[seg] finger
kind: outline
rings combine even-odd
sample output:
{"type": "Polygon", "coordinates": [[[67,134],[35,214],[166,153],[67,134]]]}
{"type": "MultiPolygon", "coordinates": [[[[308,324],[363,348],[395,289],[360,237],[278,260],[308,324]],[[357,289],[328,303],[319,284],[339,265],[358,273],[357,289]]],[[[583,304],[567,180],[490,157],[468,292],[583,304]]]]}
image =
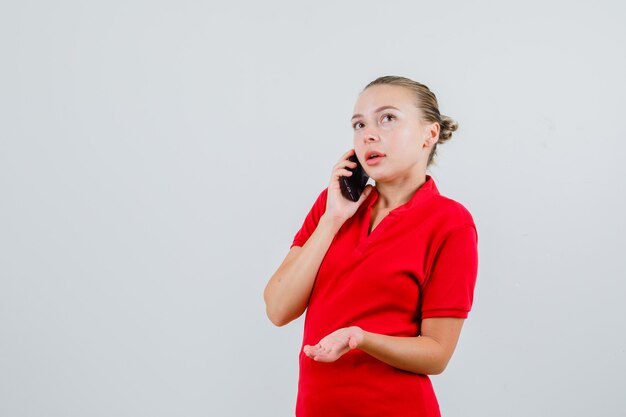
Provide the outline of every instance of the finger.
{"type": "Polygon", "coordinates": [[[311,349],[306,352],[305,353],[306,356],[312,359],[315,359],[316,356],[320,355],[320,352],[318,352],[314,350],[311,349]]]}
{"type": "Polygon", "coordinates": [[[335,170],[335,177],[347,176],[351,176],[353,174],[352,171],[350,171],[344,168],[340,168],[335,170]]]}
{"type": "Polygon", "coordinates": [[[305,353],[309,358],[314,359],[321,354],[321,352],[313,347],[312,347],[305,352],[305,353]]]}
{"type": "Polygon", "coordinates": [[[306,345],[303,349],[303,351],[307,354],[311,356],[313,356],[320,353],[321,351],[319,344],[314,346],[308,345],[306,345]]]}
{"type": "Polygon", "coordinates": [[[344,163],[340,163],[335,165],[333,168],[333,172],[336,172],[342,170],[352,172],[352,170],[356,169],[356,163],[351,161],[344,161],[344,163]]]}
{"type": "Polygon", "coordinates": [[[347,162],[343,164],[339,164],[334,167],[334,170],[342,169],[343,168],[350,171],[356,169],[356,163],[351,161],[345,161],[347,162]]]}
{"type": "Polygon", "coordinates": [[[319,344],[317,345],[312,347],[310,350],[313,355],[317,355],[326,352],[325,348],[319,344]]]}
{"type": "Polygon", "coordinates": [[[354,148],[352,148],[345,152],[339,160],[338,163],[345,160],[355,152],[354,148]]]}
{"type": "Polygon", "coordinates": [[[334,360],[329,355],[324,353],[321,353],[316,355],[312,358],[316,361],[321,362],[330,362],[334,360]]]}
{"type": "Polygon", "coordinates": [[[356,348],[357,344],[357,343],[354,337],[350,337],[349,340],[349,347],[352,349],[356,348]]]}
{"type": "Polygon", "coordinates": [[[353,161],[350,159],[342,159],[338,163],[334,164],[339,167],[348,166],[356,166],[357,164],[357,162],[353,161]]]}
{"type": "Polygon", "coordinates": [[[360,196],[360,197],[358,201],[360,203],[367,198],[372,191],[373,187],[372,185],[368,184],[364,189],[360,196]]]}

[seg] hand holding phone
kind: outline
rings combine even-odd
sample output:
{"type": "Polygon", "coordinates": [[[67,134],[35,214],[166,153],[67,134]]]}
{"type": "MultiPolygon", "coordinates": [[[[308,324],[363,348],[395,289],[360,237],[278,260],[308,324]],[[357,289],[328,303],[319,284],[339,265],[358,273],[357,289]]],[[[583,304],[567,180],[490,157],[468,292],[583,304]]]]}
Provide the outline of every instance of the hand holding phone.
{"type": "Polygon", "coordinates": [[[365,201],[374,188],[373,185],[366,184],[369,178],[362,167],[360,165],[354,149],[350,149],[342,155],[338,162],[334,165],[328,187],[325,216],[332,221],[334,225],[340,227],[345,221],[353,216],[363,201],[365,201]]]}
{"type": "Polygon", "coordinates": [[[349,176],[342,176],[339,178],[340,186],[342,194],[345,198],[354,202],[358,201],[360,196],[364,189],[369,178],[359,161],[355,153],[347,159],[356,163],[358,167],[354,168],[346,167],[353,174],[349,176]]]}

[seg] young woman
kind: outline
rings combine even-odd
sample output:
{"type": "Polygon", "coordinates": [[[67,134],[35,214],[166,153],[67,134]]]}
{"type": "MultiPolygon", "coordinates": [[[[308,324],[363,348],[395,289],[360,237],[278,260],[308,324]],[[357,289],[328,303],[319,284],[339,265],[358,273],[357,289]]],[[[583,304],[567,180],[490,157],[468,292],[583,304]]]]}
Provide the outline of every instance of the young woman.
{"type": "Polygon", "coordinates": [[[285,325],[306,312],[302,348],[299,358],[300,369],[296,413],[297,417],[368,416],[440,416],[439,406],[428,375],[443,373],[455,349],[462,326],[471,308],[478,267],[477,232],[472,216],[462,204],[440,194],[433,179],[425,170],[433,161],[437,144],[447,141],[458,126],[454,120],[440,114],[436,97],[425,85],[403,77],[383,76],[369,83],[357,98],[352,119],[354,148],[347,151],[333,168],[329,185],[321,192],[295,236],[289,252],[266,286],[264,294],[268,317],[277,326],[285,325]],[[356,164],[348,159],[354,153],[376,186],[368,185],[357,202],[346,199],[340,191],[339,176],[350,176],[356,164]]]}

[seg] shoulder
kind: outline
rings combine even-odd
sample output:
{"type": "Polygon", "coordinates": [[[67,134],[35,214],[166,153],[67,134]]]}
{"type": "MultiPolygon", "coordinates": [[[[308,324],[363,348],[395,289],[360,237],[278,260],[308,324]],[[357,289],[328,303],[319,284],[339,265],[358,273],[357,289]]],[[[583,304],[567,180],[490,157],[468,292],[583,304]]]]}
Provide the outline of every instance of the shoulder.
{"type": "Polygon", "coordinates": [[[472,215],[468,208],[457,200],[441,195],[437,195],[434,199],[433,204],[435,204],[437,210],[442,212],[449,220],[460,225],[463,224],[474,225],[474,220],[472,215]]]}
{"type": "Polygon", "coordinates": [[[328,191],[328,187],[323,188],[317,195],[313,203],[310,207],[309,216],[314,217],[316,221],[326,210],[327,197],[328,191]]]}
{"type": "Polygon", "coordinates": [[[327,200],[328,188],[329,187],[326,187],[320,191],[315,201],[314,205],[320,208],[321,208],[325,209],[327,200]]]}
{"type": "Polygon", "coordinates": [[[452,232],[468,228],[473,229],[476,235],[478,234],[473,216],[468,208],[458,201],[443,195],[436,195],[431,201],[430,207],[428,209],[433,221],[433,227],[437,230],[436,235],[442,240],[452,232]]]}
{"type": "Polygon", "coordinates": [[[478,231],[473,216],[467,207],[458,201],[442,195],[438,195],[434,199],[431,209],[436,212],[435,231],[433,238],[434,247],[437,253],[444,247],[451,249],[459,256],[464,253],[468,256],[476,251],[478,242],[478,231]]]}

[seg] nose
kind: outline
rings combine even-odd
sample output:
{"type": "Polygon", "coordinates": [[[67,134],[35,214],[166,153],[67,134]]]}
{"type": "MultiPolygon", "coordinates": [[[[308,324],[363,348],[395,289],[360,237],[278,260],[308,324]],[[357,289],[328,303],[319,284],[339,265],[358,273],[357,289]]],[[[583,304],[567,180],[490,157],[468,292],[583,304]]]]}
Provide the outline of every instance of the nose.
{"type": "Polygon", "coordinates": [[[370,128],[370,129],[365,130],[362,134],[363,136],[363,140],[365,143],[374,142],[379,140],[378,132],[370,128]]]}

